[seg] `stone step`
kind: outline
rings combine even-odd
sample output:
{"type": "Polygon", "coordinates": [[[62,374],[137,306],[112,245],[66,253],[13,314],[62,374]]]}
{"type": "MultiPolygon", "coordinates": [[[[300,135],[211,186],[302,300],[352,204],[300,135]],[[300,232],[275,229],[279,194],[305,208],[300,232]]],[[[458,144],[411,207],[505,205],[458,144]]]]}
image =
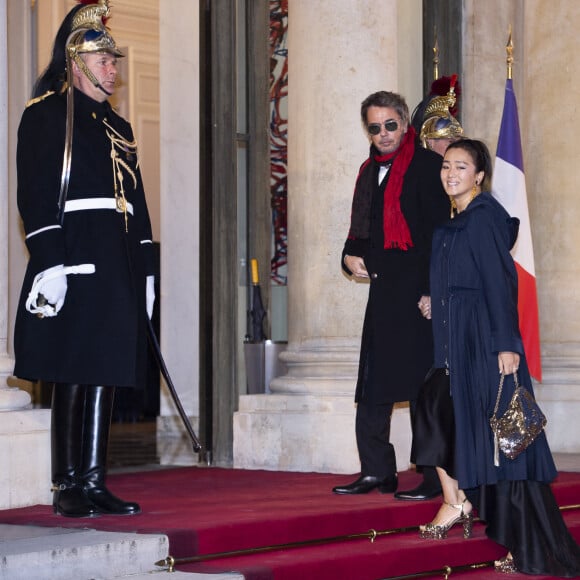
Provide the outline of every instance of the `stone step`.
{"type": "Polygon", "coordinates": [[[165,571],[163,572],[153,572],[145,574],[132,575],[124,578],[127,580],[156,580],[160,579],[171,580],[244,580],[244,575],[236,572],[228,573],[207,574],[197,573],[192,573],[176,571],[172,572],[165,571]]]}
{"type": "Polygon", "coordinates": [[[177,571],[170,572],[168,571],[163,571],[161,572],[153,572],[142,574],[133,575],[122,577],[126,580],[180,580],[244,580],[244,575],[236,572],[211,574],[192,573],[177,571]]]}
{"type": "Polygon", "coordinates": [[[168,556],[168,538],[164,535],[107,532],[90,529],[72,529],[0,524],[0,580],[109,580],[126,578],[133,580],[168,578],[194,580],[243,580],[243,575],[235,573],[229,574],[202,574],[164,571],[154,564],[168,556]]]}

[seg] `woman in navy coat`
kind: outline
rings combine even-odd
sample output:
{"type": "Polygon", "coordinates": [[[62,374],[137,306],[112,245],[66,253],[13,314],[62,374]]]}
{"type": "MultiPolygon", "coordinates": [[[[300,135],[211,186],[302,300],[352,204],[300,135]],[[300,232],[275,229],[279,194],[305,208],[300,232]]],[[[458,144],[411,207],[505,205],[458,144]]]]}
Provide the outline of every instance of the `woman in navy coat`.
{"type": "Polygon", "coordinates": [[[500,373],[506,375],[498,416],[504,412],[514,391],[514,372],[518,374],[521,383],[533,393],[519,329],[517,306],[517,274],[510,252],[517,238],[519,220],[511,217],[486,189],[491,179],[491,160],[486,146],[480,141],[460,140],[447,148],[441,171],[442,183],[451,200],[453,219],[436,229],[433,240],[431,264],[431,302],[421,308],[423,315],[433,321],[435,380],[426,382],[419,398],[413,458],[417,463],[437,466],[444,494],[444,503],[432,522],[421,527],[422,538],[443,539],[453,524],[462,523],[466,539],[471,533],[473,507],[478,507],[480,518],[487,522],[487,536],[508,548],[508,555],[495,563],[498,571],[573,577],[580,573],[580,549],[566,528],[549,485],[557,473],[544,432],[514,461],[499,453],[499,466],[494,465],[494,442],[489,420],[493,413],[498,391],[500,373]]]}

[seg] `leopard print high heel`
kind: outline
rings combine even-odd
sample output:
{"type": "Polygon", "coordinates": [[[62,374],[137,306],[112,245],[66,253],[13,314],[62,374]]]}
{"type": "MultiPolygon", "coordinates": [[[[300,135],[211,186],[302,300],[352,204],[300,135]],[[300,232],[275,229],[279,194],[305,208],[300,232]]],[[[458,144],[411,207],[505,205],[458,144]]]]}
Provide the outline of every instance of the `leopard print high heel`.
{"type": "Polygon", "coordinates": [[[514,563],[513,558],[510,553],[508,555],[494,562],[494,567],[495,571],[500,573],[507,574],[512,574],[519,573],[514,563]]]}
{"type": "Polygon", "coordinates": [[[420,527],[420,537],[423,539],[443,539],[447,538],[448,532],[451,527],[457,523],[462,523],[463,527],[463,536],[465,540],[471,537],[473,522],[473,517],[472,513],[465,513],[464,509],[464,505],[468,498],[465,498],[461,504],[453,504],[446,502],[443,503],[461,512],[459,515],[451,520],[443,524],[437,524],[429,523],[420,527]]]}

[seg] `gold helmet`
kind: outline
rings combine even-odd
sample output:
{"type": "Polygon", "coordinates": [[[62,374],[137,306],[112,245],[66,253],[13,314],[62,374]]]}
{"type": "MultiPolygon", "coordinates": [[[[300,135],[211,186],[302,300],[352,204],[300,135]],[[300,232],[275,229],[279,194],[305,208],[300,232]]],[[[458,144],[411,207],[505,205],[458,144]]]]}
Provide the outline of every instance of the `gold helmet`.
{"type": "MultiPolygon", "coordinates": [[[[71,30],[66,43],[67,61],[74,61],[93,84],[108,94],[80,57],[83,53],[108,53],[118,57],[124,57],[123,53],[118,49],[114,40],[106,28],[105,23],[109,16],[110,10],[107,0],[100,0],[92,3],[80,2],[84,4],[73,16],[71,30]]],[[[69,82],[72,80],[69,75],[69,82]]]]}
{"type": "Polygon", "coordinates": [[[425,109],[423,116],[423,122],[419,134],[419,138],[423,147],[428,148],[428,139],[446,139],[457,140],[463,136],[463,129],[458,121],[451,113],[455,105],[456,101],[455,85],[457,80],[457,75],[452,75],[450,82],[450,86],[446,95],[432,97],[425,109]]]}

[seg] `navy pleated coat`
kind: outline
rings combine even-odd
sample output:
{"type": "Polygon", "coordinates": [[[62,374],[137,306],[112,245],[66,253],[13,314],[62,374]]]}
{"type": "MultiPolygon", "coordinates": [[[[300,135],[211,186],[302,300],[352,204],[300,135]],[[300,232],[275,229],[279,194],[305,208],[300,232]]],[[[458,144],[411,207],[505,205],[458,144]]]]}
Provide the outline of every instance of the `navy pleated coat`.
{"type": "MultiPolygon", "coordinates": [[[[533,393],[519,329],[517,305],[517,274],[510,250],[516,241],[519,221],[511,217],[490,193],[482,193],[473,200],[465,210],[434,232],[430,278],[431,286],[432,314],[436,367],[449,367],[451,392],[456,424],[455,453],[455,475],[462,490],[505,480],[529,480],[549,482],[555,477],[556,471],[544,432],[523,453],[513,461],[500,454],[500,467],[494,467],[493,435],[489,423],[495,405],[499,383],[498,355],[502,350],[520,353],[519,380],[533,393]]],[[[507,376],[498,415],[504,412],[514,390],[513,376],[507,376]]]]}

